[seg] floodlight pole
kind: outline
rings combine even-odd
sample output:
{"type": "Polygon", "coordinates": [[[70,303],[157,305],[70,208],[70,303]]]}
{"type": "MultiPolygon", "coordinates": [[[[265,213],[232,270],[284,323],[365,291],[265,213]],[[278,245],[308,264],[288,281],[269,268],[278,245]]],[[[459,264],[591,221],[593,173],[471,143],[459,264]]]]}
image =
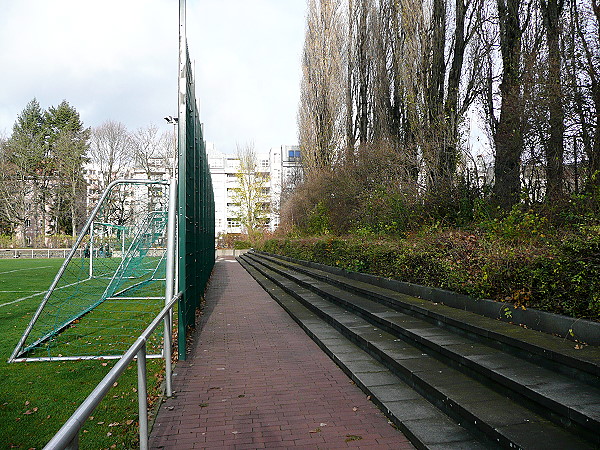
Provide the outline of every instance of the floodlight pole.
{"type": "Polygon", "coordinates": [[[186,330],[184,316],[185,306],[189,300],[186,281],[186,245],[187,195],[186,188],[188,183],[186,179],[187,169],[186,153],[187,147],[186,124],[188,108],[187,87],[187,67],[186,63],[187,55],[186,20],[186,0],[179,0],[179,64],[178,87],[178,137],[177,141],[178,157],[178,222],[177,235],[178,239],[177,246],[177,289],[182,292],[178,306],[178,356],[180,360],[186,360],[186,330]]]}

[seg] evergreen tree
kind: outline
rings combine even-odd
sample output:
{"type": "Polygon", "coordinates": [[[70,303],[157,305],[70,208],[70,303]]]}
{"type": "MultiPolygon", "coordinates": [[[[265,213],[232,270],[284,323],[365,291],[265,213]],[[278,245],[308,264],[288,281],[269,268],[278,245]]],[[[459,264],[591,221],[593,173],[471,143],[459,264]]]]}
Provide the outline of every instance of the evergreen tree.
{"type": "Polygon", "coordinates": [[[17,119],[13,127],[13,132],[6,145],[3,171],[5,175],[0,190],[0,201],[4,216],[12,223],[14,229],[20,232],[20,239],[25,245],[25,220],[30,221],[32,233],[36,235],[44,233],[46,226],[45,200],[47,191],[48,167],[44,113],[35,97],[26,106],[17,119]]]}
{"type": "Polygon", "coordinates": [[[25,239],[25,232],[33,236],[42,237],[49,233],[75,233],[85,214],[85,182],[83,176],[83,165],[88,147],[90,131],[84,128],[78,112],[65,101],[47,111],[42,110],[35,97],[19,115],[14,125],[12,134],[3,146],[0,158],[0,165],[3,175],[0,185],[0,220],[10,224],[12,230],[19,233],[23,245],[28,243],[25,239]]]}
{"type": "Polygon", "coordinates": [[[78,225],[82,222],[85,211],[85,182],[83,176],[83,166],[89,145],[90,130],[84,128],[78,112],[64,99],[57,107],[50,107],[45,115],[46,130],[49,153],[53,161],[55,180],[53,192],[52,212],[54,216],[55,226],[55,231],[75,236],[78,225]]]}

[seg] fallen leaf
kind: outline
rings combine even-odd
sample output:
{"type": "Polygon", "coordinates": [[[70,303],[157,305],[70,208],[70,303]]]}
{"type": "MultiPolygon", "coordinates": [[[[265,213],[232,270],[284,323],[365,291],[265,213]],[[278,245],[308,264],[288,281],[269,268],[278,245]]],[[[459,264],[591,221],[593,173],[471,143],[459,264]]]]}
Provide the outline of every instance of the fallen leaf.
{"type": "Polygon", "coordinates": [[[351,409],[355,412],[358,411],[358,407],[354,407],[351,409]]]}
{"type": "Polygon", "coordinates": [[[314,430],[310,430],[309,433],[318,433],[322,431],[320,427],[315,428],[314,430]]]}
{"type": "Polygon", "coordinates": [[[346,435],[346,437],[345,442],[356,441],[358,440],[362,440],[362,436],[358,435],[346,435]]]}
{"type": "Polygon", "coordinates": [[[112,423],[111,423],[107,426],[112,427],[117,426],[121,424],[118,422],[114,422],[112,423]]]}
{"type": "Polygon", "coordinates": [[[321,424],[318,426],[324,427],[322,426],[327,426],[327,423],[319,423],[321,424]]]}

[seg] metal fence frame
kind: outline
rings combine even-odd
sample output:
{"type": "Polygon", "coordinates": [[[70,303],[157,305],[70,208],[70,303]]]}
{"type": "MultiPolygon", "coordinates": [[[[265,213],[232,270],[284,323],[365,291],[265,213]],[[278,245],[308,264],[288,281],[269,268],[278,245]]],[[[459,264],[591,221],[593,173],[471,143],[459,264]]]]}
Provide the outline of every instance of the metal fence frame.
{"type": "Polygon", "coordinates": [[[195,326],[195,312],[198,307],[215,262],[215,252],[214,195],[202,127],[196,102],[193,75],[186,39],[185,0],[180,0],[179,63],[178,156],[178,285],[183,294],[180,301],[178,311],[178,355],[181,360],[186,360],[186,338],[188,329],[195,326]]]}

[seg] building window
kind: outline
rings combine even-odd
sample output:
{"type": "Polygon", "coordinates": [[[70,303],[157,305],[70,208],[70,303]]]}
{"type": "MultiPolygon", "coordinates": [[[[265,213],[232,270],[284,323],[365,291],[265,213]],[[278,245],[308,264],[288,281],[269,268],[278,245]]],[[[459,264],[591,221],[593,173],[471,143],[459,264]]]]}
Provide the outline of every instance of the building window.
{"type": "Polygon", "coordinates": [[[234,218],[228,218],[227,220],[227,224],[228,228],[235,228],[240,227],[240,221],[234,218]]]}

